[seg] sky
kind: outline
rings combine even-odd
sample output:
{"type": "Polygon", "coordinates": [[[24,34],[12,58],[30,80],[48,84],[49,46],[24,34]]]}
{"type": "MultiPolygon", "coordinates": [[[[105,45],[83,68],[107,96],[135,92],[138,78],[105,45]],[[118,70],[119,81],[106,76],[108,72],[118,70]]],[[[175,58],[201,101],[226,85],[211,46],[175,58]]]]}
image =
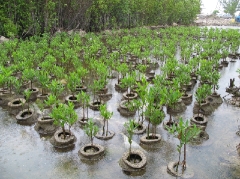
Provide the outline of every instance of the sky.
{"type": "Polygon", "coordinates": [[[218,0],[202,0],[202,9],[203,7],[202,12],[204,14],[210,14],[215,10],[219,10],[221,13],[222,9],[220,3],[219,4],[218,0]]]}

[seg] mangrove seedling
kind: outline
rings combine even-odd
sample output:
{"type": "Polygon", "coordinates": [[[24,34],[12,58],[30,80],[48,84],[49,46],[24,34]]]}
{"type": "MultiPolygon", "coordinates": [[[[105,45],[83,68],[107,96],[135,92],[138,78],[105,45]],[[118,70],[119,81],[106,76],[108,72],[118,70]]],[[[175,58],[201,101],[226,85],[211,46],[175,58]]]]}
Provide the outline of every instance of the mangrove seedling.
{"type": "Polygon", "coordinates": [[[191,139],[195,137],[199,134],[200,130],[201,129],[197,128],[195,124],[192,126],[190,126],[190,124],[188,120],[185,122],[183,121],[182,116],[179,120],[178,125],[174,124],[170,127],[168,127],[168,131],[172,134],[174,134],[178,139],[180,144],[176,146],[179,154],[178,164],[176,168],[176,171],[178,171],[178,165],[180,165],[180,161],[181,157],[182,147],[184,147],[184,158],[182,162],[181,161],[182,167],[182,171],[183,173],[186,168],[186,151],[187,153],[186,147],[187,143],[189,143],[191,139]]]}
{"type": "Polygon", "coordinates": [[[42,89],[42,95],[46,94],[45,93],[45,91],[47,87],[50,82],[49,75],[47,71],[40,70],[37,74],[37,78],[38,80],[41,85],[42,89]]]}
{"type": "MultiPolygon", "coordinates": [[[[158,109],[154,107],[152,107],[150,116],[149,117],[151,123],[153,127],[152,132],[154,138],[156,135],[156,131],[157,125],[159,125],[163,120],[165,116],[163,111],[158,109]]],[[[148,127],[148,138],[149,136],[149,125],[148,127]]]]}
{"type": "Polygon", "coordinates": [[[77,115],[74,109],[74,104],[70,102],[68,102],[68,104],[59,103],[58,105],[53,108],[51,113],[50,116],[50,117],[54,119],[54,124],[61,127],[63,132],[63,136],[65,140],[66,138],[66,134],[65,125],[68,125],[69,129],[69,133],[71,134],[70,129],[73,124],[77,121],[77,115]]]}
{"type": "Polygon", "coordinates": [[[103,135],[107,136],[108,134],[108,120],[112,117],[113,113],[113,112],[108,111],[107,108],[106,104],[102,105],[100,105],[100,113],[104,120],[103,130],[102,128],[103,132],[102,130],[102,136],[105,136],[103,135]],[[105,123],[107,123],[107,128],[105,132],[105,129],[105,123]]]}
{"type": "Polygon", "coordinates": [[[29,100],[32,93],[32,91],[30,90],[25,90],[24,92],[25,100],[26,98],[28,113],[30,110],[30,101],[29,100]]]}
{"type": "Polygon", "coordinates": [[[53,95],[57,97],[59,97],[62,92],[63,92],[64,88],[64,87],[60,82],[60,81],[53,79],[55,80],[52,80],[50,84],[49,83],[48,88],[53,95]]]}
{"type": "Polygon", "coordinates": [[[94,137],[97,133],[99,130],[98,126],[95,125],[92,118],[90,118],[87,122],[85,126],[84,125],[84,130],[86,134],[87,134],[90,139],[91,143],[91,145],[93,145],[93,141],[94,137]]]}
{"type": "Polygon", "coordinates": [[[196,100],[198,104],[199,107],[198,112],[198,116],[200,115],[201,105],[205,100],[207,96],[211,94],[211,86],[206,84],[204,84],[200,86],[197,90],[195,94],[196,100]]]}
{"type": "Polygon", "coordinates": [[[130,144],[129,151],[129,156],[131,153],[131,149],[132,139],[134,132],[135,128],[136,130],[138,126],[133,119],[128,120],[130,121],[124,123],[124,126],[127,131],[127,135],[129,144],[130,144]]]}
{"type": "Polygon", "coordinates": [[[85,119],[85,107],[87,111],[87,113],[86,119],[88,119],[88,107],[90,100],[90,95],[83,91],[81,91],[77,96],[77,101],[81,103],[83,111],[82,110],[83,114],[83,119],[85,119]]]}

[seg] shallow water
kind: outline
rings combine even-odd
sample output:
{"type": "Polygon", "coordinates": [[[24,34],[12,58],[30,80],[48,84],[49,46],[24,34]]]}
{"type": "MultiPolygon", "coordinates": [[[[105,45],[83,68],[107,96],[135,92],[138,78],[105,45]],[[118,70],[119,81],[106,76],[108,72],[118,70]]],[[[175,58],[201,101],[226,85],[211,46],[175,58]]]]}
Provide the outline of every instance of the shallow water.
{"type": "MultiPolygon", "coordinates": [[[[114,86],[116,79],[111,79],[108,86],[109,92],[113,94],[112,100],[107,102],[108,110],[113,111],[114,115],[109,122],[109,129],[114,131],[117,134],[110,140],[105,142],[94,138],[94,143],[100,144],[106,147],[106,153],[103,159],[96,161],[87,161],[78,156],[78,151],[84,144],[89,143],[89,140],[77,123],[72,130],[77,137],[77,141],[74,150],[67,152],[57,152],[50,143],[48,138],[41,138],[38,133],[34,130],[34,126],[22,126],[16,123],[16,120],[8,115],[7,111],[0,109],[0,129],[1,133],[0,144],[0,169],[1,179],[22,178],[26,179],[55,178],[61,179],[70,178],[90,178],[95,179],[102,178],[106,179],[115,178],[133,178],[123,173],[118,163],[124,152],[128,150],[128,145],[124,143],[124,139],[121,133],[125,133],[123,125],[128,119],[121,116],[117,110],[118,105],[122,97],[121,94],[115,91],[114,86]]],[[[237,154],[236,145],[240,142],[240,138],[236,133],[240,124],[239,108],[228,104],[225,100],[212,114],[208,116],[209,120],[208,125],[206,130],[210,138],[201,144],[196,146],[192,145],[187,145],[187,166],[190,173],[194,173],[193,179],[212,179],[231,178],[233,179],[240,178],[240,159],[237,154]]],[[[178,154],[176,149],[177,139],[173,137],[164,129],[162,125],[159,125],[156,131],[162,135],[162,139],[161,143],[153,148],[146,146],[141,146],[147,156],[147,166],[146,171],[143,175],[136,178],[146,178],[157,179],[162,178],[167,179],[176,178],[168,174],[166,167],[168,162],[178,160],[178,154]]],[[[239,86],[240,81],[236,71],[240,66],[240,59],[233,63],[230,62],[228,67],[224,67],[221,71],[220,88],[218,91],[222,97],[226,95],[225,89],[229,84],[229,78],[235,78],[235,85],[239,86]]],[[[187,119],[192,117],[193,100],[191,105],[187,106],[186,111],[180,115],[187,119]]],[[[101,118],[99,112],[95,112],[90,110],[89,117],[101,118]]],[[[134,136],[135,147],[139,145],[140,136],[134,136]]],[[[79,116],[81,115],[81,109],[77,109],[79,116]]],[[[168,120],[169,116],[167,114],[165,120],[168,120]]],[[[191,93],[193,93],[198,84],[197,84],[191,93]]],[[[231,98],[230,94],[225,99],[231,98]]]]}

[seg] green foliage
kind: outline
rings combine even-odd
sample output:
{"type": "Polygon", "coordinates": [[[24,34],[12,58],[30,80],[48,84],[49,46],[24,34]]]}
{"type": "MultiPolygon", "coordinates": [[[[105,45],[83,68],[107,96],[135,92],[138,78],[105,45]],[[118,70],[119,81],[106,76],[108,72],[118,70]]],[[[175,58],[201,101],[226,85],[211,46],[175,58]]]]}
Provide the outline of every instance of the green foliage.
{"type": "Polygon", "coordinates": [[[1,3],[0,8],[0,34],[8,37],[19,36],[23,36],[24,38],[30,35],[37,35],[45,33],[53,34],[57,28],[62,28],[67,30],[72,29],[84,29],[88,31],[99,31],[107,29],[126,28],[148,25],[171,24],[174,22],[187,25],[193,22],[193,21],[200,12],[201,0],[161,0],[163,1],[155,0],[133,0],[129,1],[125,0],[96,0],[92,1],[86,0],[78,1],[80,0],[73,0],[69,1],[65,0],[58,1],[52,0],[47,1],[43,0],[24,1],[20,0],[9,0],[1,3]]]}
{"type": "Polygon", "coordinates": [[[34,88],[33,87],[32,85],[34,78],[35,80],[36,75],[36,71],[34,69],[26,68],[23,72],[23,77],[21,77],[27,81],[30,81],[30,89],[34,88]]]}
{"type": "Polygon", "coordinates": [[[211,86],[206,84],[201,85],[196,91],[195,96],[197,102],[199,106],[198,115],[199,115],[201,108],[201,103],[205,101],[203,100],[205,100],[207,96],[211,94],[211,86]]]}
{"type": "Polygon", "coordinates": [[[192,126],[191,127],[188,120],[184,122],[182,118],[183,117],[181,117],[178,124],[173,124],[171,128],[168,127],[168,131],[172,134],[174,134],[178,139],[180,143],[181,144],[177,145],[177,150],[179,153],[179,159],[178,163],[180,163],[180,159],[182,147],[184,146],[184,159],[182,163],[183,167],[183,171],[186,167],[186,146],[191,140],[192,139],[199,134],[200,130],[201,129],[197,128],[195,124],[192,126]]]}
{"type": "Polygon", "coordinates": [[[90,118],[87,122],[85,126],[84,125],[84,129],[85,133],[89,136],[92,146],[93,144],[93,139],[95,135],[96,135],[99,130],[98,126],[95,125],[92,118],[90,118]]]}
{"type": "Polygon", "coordinates": [[[64,90],[64,86],[57,80],[52,80],[50,84],[47,85],[48,88],[52,94],[58,97],[63,91],[64,90]]]}
{"type": "Polygon", "coordinates": [[[58,97],[53,94],[50,94],[47,98],[47,100],[44,100],[44,104],[45,103],[47,107],[56,106],[60,103],[60,102],[61,101],[56,98],[58,97]]]}
{"type": "Polygon", "coordinates": [[[54,120],[54,124],[58,126],[62,127],[63,132],[64,134],[64,138],[66,138],[65,129],[65,125],[68,125],[69,127],[69,133],[70,131],[70,127],[76,122],[78,117],[74,109],[74,104],[70,102],[68,104],[64,104],[60,103],[52,109],[52,111],[50,115],[54,120]]]}
{"type": "Polygon", "coordinates": [[[104,119],[103,131],[102,135],[104,135],[104,133],[107,137],[108,133],[108,120],[113,116],[113,112],[108,111],[107,108],[106,104],[102,105],[100,105],[100,113],[101,115],[104,119]],[[105,123],[107,120],[107,129],[105,132],[105,123]]]}
{"type": "Polygon", "coordinates": [[[136,83],[136,75],[137,74],[134,73],[130,74],[122,79],[121,82],[120,86],[123,88],[126,88],[126,86],[129,90],[128,94],[131,94],[131,91],[134,86],[136,83]]]}
{"type": "Polygon", "coordinates": [[[138,126],[133,119],[128,120],[130,121],[124,123],[124,126],[127,131],[128,135],[128,141],[130,145],[129,152],[130,153],[131,153],[131,149],[132,139],[134,132],[134,131],[138,126]]]}
{"type": "Polygon", "coordinates": [[[100,105],[100,111],[101,117],[102,115],[104,119],[107,120],[108,120],[112,117],[113,113],[114,112],[109,112],[107,109],[107,107],[105,103],[104,105],[100,105]]]}
{"type": "Polygon", "coordinates": [[[240,5],[239,4],[240,0],[219,0],[220,3],[223,7],[225,13],[228,13],[234,17],[234,13],[240,9],[240,5]]]}
{"type": "Polygon", "coordinates": [[[85,108],[89,108],[88,107],[90,100],[90,95],[86,93],[83,91],[81,91],[77,96],[77,101],[78,101],[82,104],[83,114],[83,119],[85,119],[85,108]]]}
{"type": "Polygon", "coordinates": [[[30,104],[29,106],[30,101],[29,100],[32,93],[32,91],[28,89],[29,90],[24,90],[24,94],[26,101],[28,105],[28,112],[30,109],[30,104]]]}
{"type": "Polygon", "coordinates": [[[200,105],[204,100],[205,100],[207,96],[211,94],[211,86],[206,84],[201,85],[198,89],[197,89],[195,94],[196,100],[200,105]]]}
{"type": "Polygon", "coordinates": [[[50,82],[49,75],[47,71],[40,70],[37,74],[37,78],[40,84],[41,84],[42,90],[42,94],[44,94],[44,88],[45,90],[50,82]]]}
{"type": "Polygon", "coordinates": [[[219,12],[218,10],[214,10],[212,13],[212,15],[216,16],[219,12]]]}
{"type": "Polygon", "coordinates": [[[76,91],[76,87],[80,84],[80,81],[77,75],[77,73],[73,72],[72,72],[66,76],[67,78],[67,86],[70,91],[71,91],[73,96],[74,96],[74,92],[76,91]]]}

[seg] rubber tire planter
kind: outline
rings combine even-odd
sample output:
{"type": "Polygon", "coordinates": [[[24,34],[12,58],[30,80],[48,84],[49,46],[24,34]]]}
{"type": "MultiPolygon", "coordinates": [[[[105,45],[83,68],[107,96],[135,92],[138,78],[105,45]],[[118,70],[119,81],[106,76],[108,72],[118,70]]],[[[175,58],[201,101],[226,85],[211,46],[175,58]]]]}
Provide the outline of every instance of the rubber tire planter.
{"type": "Polygon", "coordinates": [[[185,94],[187,95],[182,95],[181,100],[182,98],[183,103],[186,105],[188,105],[192,103],[192,94],[185,94]]]}
{"type": "Polygon", "coordinates": [[[134,116],[136,112],[136,110],[132,111],[125,106],[125,103],[129,102],[126,100],[122,100],[124,101],[121,101],[119,106],[118,109],[117,109],[122,116],[134,116]]]}
{"type": "Polygon", "coordinates": [[[48,93],[41,94],[43,93],[37,95],[37,99],[42,100],[47,100],[50,94],[48,93]]]}
{"type": "Polygon", "coordinates": [[[123,88],[119,85],[122,83],[117,84],[116,82],[115,86],[115,90],[121,92],[123,92],[127,90],[127,88],[123,88]]]}
{"type": "Polygon", "coordinates": [[[15,99],[14,99],[9,102],[8,101],[9,114],[16,115],[17,115],[22,107],[26,102],[27,101],[23,98],[17,98],[15,99]]]}
{"type": "Polygon", "coordinates": [[[54,119],[49,116],[42,116],[37,119],[37,123],[34,127],[37,132],[42,135],[50,135],[54,134],[57,128],[57,127],[53,125],[54,119]]]}
{"type": "Polygon", "coordinates": [[[105,135],[102,136],[101,133],[103,132],[101,131],[97,133],[95,137],[98,139],[103,140],[107,140],[112,139],[115,134],[113,131],[108,131],[108,135],[107,136],[105,135]]]}
{"type": "Polygon", "coordinates": [[[145,167],[147,163],[147,160],[145,155],[142,151],[138,150],[132,150],[130,154],[128,153],[130,152],[125,152],[122,157],[122,160],[124,164],[133,169],[141,169],[145,167]],[[137,156],[139,159],[140,157],[140,162],[136,163],[133,163],[129,161],[129,158],[134,155],[137,156]]]}
{"type": "Polygon", "coordinates": [[[175,177],[179,177],[183,175],[179,172],[179,173],[174,170],[176,169],[174,169],[178,164],[178,162],[169,162],[167,166],[167,172],[170,174],[175,177]]]}
{"type": "Polygon", "coordinates": [[[125,100],[132,100],[137,98],[138,96],[138,94],[134,92],[129,93],[125,92],[124,94],[123,92],[123,96],[125,100]],[[129,95],[130,95],[130,96],[129,97],[129,95]]]}
{"type": "Polygon", "coordinates": [[[93,101],[89,104],[89,108],[95,111],[99,111],[100,107],[100,105],[104,104],[104,102],[102,101],[93,101]]]}
{"type": "Polygon", "coordinates": [[[97,159],[102,156],[103,156],[105,152],[105,148],[102,146],[98,144],[88,144],[84,145],[79,151],[78,154],[83,156],[84,157],[88,159],[97,159]],[[90,149],[93,148],[97,151],[92,153],[86,151],[88,150],[86,149],[90,149]]]}
{"type": "Polygon", "coordinates": [[[24,125],[31,125],[35,123],[36,121],[34,113],[34,110],[32,109],[27,110],[29,109],[27,109],[25,109],[21,111],[17,114],[16,119],[17,119],[17,123],[24,125]]]}
{"type": "Polygon", "coordinates": [[[139,135],[144,133],[146,130],[146,125],[142,124],[140,125],[137,127],[138,128],[134,130],[134,134],[135,134],[139,135]],[[140,126],[140,130],[139,127],[139,126],[140,126]]]}
{"type": "Polygon", "coordinates": [[[87,91],[87,87],[85,86],[77,86],[76,89],[77,92],[82,92],[80,91],[86,92],[87,91]]]}
{"type": "Polygon", "coordinates": [[[56,148],[63,149],[70,148],[74,147],[75,144],[74,144],[76,140],[76,136],[75,138],[74,134],[70,133],[69,130],[65,130],[66,134],[69,134],[69,137],[68,137],[64,139],[63,139],[60,137],[63,133],[62,129],[60,129],[56,131],[50,140],[50,143],[56,148]]]}
{"type": "Polygon", "coordinates": [[[199,114],[199,117],[198,114],[194,114],[192,118],[190,120],[191,124],[195,124],[201,126],[206,126],[208,121],[208,120],[203,114],[199,114]],[[201,120],[199,120],[200,117],[201,120]]]}
{"type": "Polygon", "coordinates": [[[154,136],[152,135],[154,134],[150,133],[149,134],[150,139],[147,139],[147,134],[143,135],[140,139],[140,141],[142,144],[149,145],[157,143],[161,141],[161,135],[159,134],[155,134],[156,139],[152,139],[150,138],[154,136]]]}
{"type": "Polygon", "coordinates": [[[11,101],[11,97],[14,93],[15,92],[10,93],[10,91],[6,90],[2,90],[2,92],[0,92],[0,106],[3,107],[7,107],[9,102],[11,101]]]}
{"type": "Polygon", "coordinates": [[[37,98],[39,91],[39,89],[35,87],[31,88],[32,89],[28,88],[24,91],[30,90],[31,92],[31,94],[29,98],[30,101],[35,101],[37,98]]]}
{"type": "Polygon", "coordinates": [[[80,107],[80,102],[77,101],[77,97],[72,95],[69,95],[65,97],[65,103],[68,104],[68,102],[72,102],[74,105],[75,110],[76,108],[80,107]]]}

